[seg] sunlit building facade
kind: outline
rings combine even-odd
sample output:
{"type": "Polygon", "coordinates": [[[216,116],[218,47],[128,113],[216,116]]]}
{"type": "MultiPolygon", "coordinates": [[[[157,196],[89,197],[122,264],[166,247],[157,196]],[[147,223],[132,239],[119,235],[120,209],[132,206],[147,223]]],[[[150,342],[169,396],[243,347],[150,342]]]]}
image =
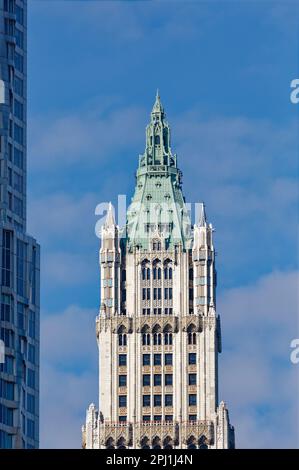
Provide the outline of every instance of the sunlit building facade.
{"type": "Polygon", "coordinates": [[[111,204],[102,231],[102,241],[100,253],[101,287],[101,308],[95,324],[99,350],[99,410],[93,403],[89,406],[83,431],[83,448],[93,448],[172,449],[234,448],[234,429],[230,424],[226,404],[218,400],[218,354],[221,350],[220,318],[216,311],[216,283],[215,254],[212,225],[208,224],[203,203],[196,206],[196,223],[192,226],[182,190],[182,174],[177,165],[177,157],[171,151],[170,130],[158,93],[146,131],[146,146],[144,154],[139,157],[134,196],[127,212],[126,226],[120,229],[116,224],[111,204]]]}

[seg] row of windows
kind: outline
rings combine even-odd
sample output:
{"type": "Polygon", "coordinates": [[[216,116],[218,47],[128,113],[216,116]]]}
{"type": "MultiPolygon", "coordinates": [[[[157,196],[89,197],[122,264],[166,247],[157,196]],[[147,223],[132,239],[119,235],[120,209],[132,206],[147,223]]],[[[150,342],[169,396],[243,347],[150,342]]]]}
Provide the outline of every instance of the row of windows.
{"type": "MultiPolygon", "coordinates": [[[[154,386],[162,386],[162,374],[153,374],[153,382],[154,386]]],[[[172,386],[173,384],[173,374],[165,374],[164,377],[164,386],[172,386]]],[[[197,384],[197,377],[195,373],[189,373],[188,376],[188,385],[192,386],[197,384]]],[[[149,374],[143,374],[142,377],[142,385],[145,386],[150,386],[151,384],[151,375],[149,374]]],[[[127,376],[122,374],[120,375],[119,376],[119,387],[126,387],[127,385],[127,376]]]]}
{"type": "MultiPolygon", "coordinates": [[[[142,300],[150,300],[151,298],[151,289],[149,288],[143,288],[142,291],[142,300]]],[[[154,288],[153,291],[153,299],[156,300],[161,300],[162,296],[162,289],[160,288],[154,288]]],[[[173,296],[172,288],[164,288],[164,299],[167,300],[172,300],[173,296]]]]}
{"type": "MultiPolygon", "coordinates": [[[[149,333],[143,333],[142,336],[142,345],[151,345],[149,344],[158,345],[162,345],[162,334],[160,333],[155,333],[152,335],[149,333]]],[[[163,334],[164,341],[163,342],[164,345],[172,345],[173,343],[173,338],[172,333],[167,332],[163,334]]]]}
{"type": "MultiPolygon", "coordinates": [[[[195,414],[189,414],[188,418],[189,422],[193,422],[197,420],[197,415],[195,414]]],[[[143,415],[142,419],[144,423],[152,421],[151,420],[151,416],[149,415],[143,415]]],[[[162,415],[154,415],[153,418],[154,422],[158,422],[162,421],[162,415]]],[[[127,416],[123,415],[118,417],[120,418],[118,419],[120,423],[125,422],[127,422],[127,416]]],[[[169,422],[173,422],[173,415],[165,415],[165,421],[169,422]]]]}
{"type": "MultiPolygon", "coordinates": [[[[155,267],[154,266],[152,275],[154,280],[161,280],[161,277],[162,271],[160,267],[155,267]]],[[[142,270],[142,280],[150,280],[151,276],[151,272],[150,268],[143,267],[142,270]]],[[[173,275],[173,271],[171,267],[165,267],[164,270],[164,279],[167,279],[172,280],[173,275]]]]}
{"type": "MultiPolygon", "coordinates": [[[[164,308],[164,315],[172,315],[173,313],[173,308],[171,307],[166,307],[168,308],[164,308]]],[[[162,308],[153,308],[153,310],[152,310],[154,315],[161,315],[162,313],[162,308]]],[[[142,311],[142,315],[150,315],[151,313],[151,309],[149,308],[143,308],[142,311]]]]}
{"type": "MultiPolygon", "coordinates": [[[[162,364],[162,354],[158,353],[154,353],[156,354],[153,354],[153,365],[157,366],[161,366],[162,364]]],[[[173,354],[171,353],[165,353],[164,356],[164,365],[173,365],[173,354]]],[[[151,365],[151,354],[143,354],[142,357],[142,362],[143,366],[147,366],[151,365]]],[[[118,361],[118,365],[121,366],[127,366],[127,355],[125,354],[119,354],[118,361]]],[[[191,365],[196,364],[196,353],[189,353],[188,356],[188,364],[191,365]]]]}

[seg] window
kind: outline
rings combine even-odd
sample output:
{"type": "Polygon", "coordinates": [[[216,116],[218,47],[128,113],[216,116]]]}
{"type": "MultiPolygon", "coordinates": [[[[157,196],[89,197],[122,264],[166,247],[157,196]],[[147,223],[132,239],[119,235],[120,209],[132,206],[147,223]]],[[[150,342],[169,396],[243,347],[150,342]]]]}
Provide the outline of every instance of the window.
{"type": "Polygon", "coordinates": [[[35,364],[35,346],[34,348],[33,344],[28,344],[28,361],[32,363],[33,364],[35,364]]]}
{"type": "Polygon", "coordinates": [[[23,145],[23,136],[24,138],[23,132],[23,128],[19,126],[19,125],[15,123],[14,126],[14,138],[17,143],[21,145],[23,145]]]}
{"type": "Polygon", "coordinates": [[[14,101],[14,111],[15,115],[18,119],[23,120],[23,115],[24,117],[23,110],[23,104],[19,101],[16,98],[14,101]]]}
{"type": "Polygon", "coordinates": [[[119,407],[126,407],[127,405],[127,396],[125,395],[120,395],[119,398],[119,407]]]}
{"type": "Polygon", "coordinates": [[[150,386],[150,375],[148,374],[144,374],[143,377],[143,386],[150,386]]]}
{"type": "Polygon", "coordinates": [[[142,291],[142,300],[150,300],[150,288],[143,288],[142,291]]]}
{"type": "Polygon", "coordinates": [[[153,344],[156,345],[161,345],[162,343],[162,337],[161,333],[154,333],[153,338],[153,344]]]}
{"type": "Polygon", "coordinates": [[[15,66],[18,71],[22,73],[23,73],[24,65],[23,56],[16,52],[15,51],[14,56],[15,66]]]}
{"type": "Polygon", "coordinates": [[[0,372],[3,372],[9,374],[13,374],[14,372],[14,358],[11,356],[5,356],[5,362],[2,364],[0,364],[0,372]]]}
{"type": "Polygon", "coordinates": [[[19,302],[17,304],[17,314],[18,322],[17,320],[18,328],[23,329],[25,329],[25,305],[19,302]]]}
{"type": "Polygon", "coordinates": [[[156,240],[156,241],[153,242],[153,251],[160,251],[161,249],[161,242],[156,240]]]}
{"type": "Polygon", "coordinates": [[[154,415],[154,421],[157,422],[161,421],[162,420],[162,416],[160,415],[154,415]]]}
{"type": "Polygon", "coordinates": [[[193,373],[189,374],[188,379],[189,386],[190,385],[196,385],[197,381],[197,379],[196,374],[193,373]]]}
{"type": "Polygon", "coordinates": [[[27,295],[26,294],[26,271],[27,249],[27,245],[22,241],[18,239],[17,242],[17,294],[23,296],[27,295]]]}
{"type": "Polygon", "coordinates": [[[154,386],[161,386],[162,382],[162,378],[161,374],[154,374],[154,386]]]}
{"type": "Polygon", "coordinates": [[[142,336],[142,344],[143,346],[148,345],[150,345],[150,336],[152,336],[148,333],[143,333],[142,336]]]}
{"type": "Polygon", "coordinates": [[[149,366],[150,364],[150,354],[143,354],[143,366],[149,366]]]}
{"type": "Polygon", "coordinates": [[[12,435],[7,433],[4,431],[0,430],[0,449],[12,449],[12,435]]]}
{"type": "Polygon", "coordinates": [[[161,407],[162,405],[162,395],[154,395],[154,407],[161,407]]]}
{"type": "Polygon", "coordinates": [[[12,169],[8,167],[8,183],[11,187],[12,185],[12,169]]]}
{"type": "Polygon", "coordinates": [[[164,296],[165,300],[172,300],[172,288],[164,288],[164,296]]]}
{"type": "Polygon", "coordinates": [[[15,76],[14,79],[14,89],[15,93],[22,97],[23,97],[23,81],[19,78],[15,76]]]}
{"type": "Polygon", "coordinates": [[[174,421],[173,420],[173,416],[171,415],[165,415],[165,421],[170,422],[174,421]]]}
{"type": "Polygon", "coordinates": [[[22,192],[23,188],[23,178],[22,176],[15,172],[14,173],[14,182],[13,186],[17,191],[22,192]]]}
{"type": "Polygon", "coordinates": [[[118,342],[119,346],[126,346],[127,344],[127,335],[123,333],[120,333],[118,336],[118,342]]]}
{"type": "Polygon", "coordinates": [[[23,152],[16,148],[14,148],[14,163],[18,168],[23,169],[23,152]]]}
{"type": "Polygon", "coordinates": [[[120,423],[128,421],[127,420],[127,416],[119,416],[119,421],[120,423]]]}
{"type": "Polygon", "coordinates": [[[189,421],[192,422],[197,420],[197,415],[195,414],[190,414],[189,417],[189,421]]]}
{"type": "Polygon", "coordinates": [[[2,243],[2,284],[7,287],[11,287],[12,277],[12,232],[5,230],[3,230],[2,243]]]}
{"type": "Polygon", "coordinates": [[[18,47],[23,48],[24,42],[23,32],[21,31],[17,28],[16,27],[15,32],[16,43],[18,47]]]}
{"type": "Polygon", "coordinates": [[[149,422],[150,420],[150,415],[143,415],[143,419],[142,417],[143,421],[144,422],[149,422]]]}
{"type": "Polygon", "coordinates": [[[23,8],[18,5],[15,5],[15,11],[17,22],[22,25],[23,25],[24,21],[24,13],[23,8]]]}
{"type": "Polygon", "coordinates": [[[161,300],[161,288],[154,288],[154,300],[161,300]]]}
{"type": "Polygon", "coordinates": [[[14,332],[11,330],[7,328],[1,328],[0,331],[0,338],[3,342],[4,341],[6,347],[13,348],[14,348],[14,332]]]}
{"type": "Polygon", "coordinates": [[[150,309],[148,308],[143,308],[142,310],[142,314],[145,315],[150,315],[150,309]]]}
{"type": "Polygon", "coordinates": [[[188,363],[189,365],[193,365],[196,364],[196,353],[189,353],[188,358],[188,363]]]}
{"type": "Polygon", "coordinates": [[[154,354],[154,365],[157,366],[161,366],[162,361],[161,360],[161,354],[154,354]]]}
{"type": "Polygon", "coordinates": [[[166,394],[164,398],[165,398],[165,406],[173,406],[173,395],[171,394],[166,394]]]}
{"type": "Polygon", "coordinates": [[[35,388],[35,371],[31,369],[28,368],[27,375],[27,385],[32,388],[35,388]]]}
{"type": "Polygon", "coordinates": [[[10,296],[5,294],[2,294],[1,299],[1,312],[0,317],[1,321],[13,322],[14,319],[12,318],[14,317],[13,312],[13,303],[10,296]]]}
{"type": "Polygon", "coordinates": [[[27,411],[33,414],[35,414],[35,396],[29,393],[27,395],[27,411]]]}
{"type": "Polygon", "coordinates": [[[164,336],[164,344],[167,345],[172,345],[172,333],[165,333],[164,336]]]}
{"type": "Polygon", "coordinates": [[[127,376],[125,375],[119,375],[119,387],[126,387],[127,385],[127,376]]]}
{"type": "Polygon", "coordinates": [[[151,405],[150,395],[143,395],[143,407],[150,407],[151,405]]]}
{"type": "Polygon", "coordinates": [[[35,431],[35,425],[34,421],[28,418],[27,421],[27,436],[32,439],[34,439],[35,431]]]}
{"type": "Polygon", "coordinates": [[[0,397],[5,399],[8,400],[14,400],[14,383],[9,382],[2,379],[0,379],[0,397]]]}
{"type": "Polygon", "coordinates": [[[14,211],[21,219],[23,216],[23,200],[16,196],[14,196],[14,211]]]}
{"type": "Polygon", "coordinates": [[[31,310],[29,310],[29,314],[28,329],[28,333],[30,337],[34,339],[35,337],[35,315],[33,311],[31,310]]]}
{"type": "Polygon", "coordinates": [[[172,355],[171,353],[167,353],[166,355],[165,353],[165,365],[172,365],[173,363],[172,359],[172,355]]]}
{"type": "Polygon", "coordinates": [[[197,402],[197,398],[196,394],[189,394],[188,400],[189,402],[189,406],[196,406],[197,402]]]}
{"type": "Polygon", "coordinates": [[[147,267],[143,267],[142,270],[142,280],[150,280],[150,270],[149,266],[147,269],[147,267]]]}
{"type": "Polygon", "coordinates": [[[173,375],[171,374],[165,374],[165,386],[172,386],[173,384],[173,375]]]}
{"type": "Polygon", "coordinates": [[[0,405],[0,423],[2,423],[8,426],[13,426],[13,409],[7,407],[1,404],[0,405]]]}
{"type": "Polygon", "coordinates": [[[119,354],[119,366],[126,366],[127,364],[127,355],[125,354],[119,354]]]}

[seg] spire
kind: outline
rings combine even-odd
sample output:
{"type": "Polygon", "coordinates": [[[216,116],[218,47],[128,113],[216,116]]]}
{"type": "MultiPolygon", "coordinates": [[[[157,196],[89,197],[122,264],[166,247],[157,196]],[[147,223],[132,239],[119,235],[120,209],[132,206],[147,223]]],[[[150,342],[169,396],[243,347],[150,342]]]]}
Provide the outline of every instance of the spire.
{"type": "Polygon", "coordinates": [[[104,224],[105,228],[109,228],[115,226],[114,212],[113,207],[111,202],[109,202],[109,204],[106,217],[105,222],[104,224]]]}
{"type": "Polygon", "coordinates": [[[205,205],[204,203],[201,203],[200,211],[199,215],[199,219],[198,223],[199,227],[205,227],[207,224],[206,220],[205,205]]]}
{"type": "Polygon", "coordinates": [[[162,105],[159,93],[159,90],[157,89],[155,102],[152,110],[152,114],[161,113],[159,114],[164,114],[164,109],[162,105]]]}

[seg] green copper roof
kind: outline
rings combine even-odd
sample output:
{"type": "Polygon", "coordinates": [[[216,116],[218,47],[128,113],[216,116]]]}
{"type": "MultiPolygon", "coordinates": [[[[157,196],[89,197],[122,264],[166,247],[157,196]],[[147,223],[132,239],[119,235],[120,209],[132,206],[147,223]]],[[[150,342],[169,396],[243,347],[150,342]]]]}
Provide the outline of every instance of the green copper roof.
{"type": "Polygon", "coordinates": [[[146,147],[143,155],[139,156],[139,164],[136,174],[136,181],[135,192],[127,212],[127,242],[130,248],[137,246],[142,249],[149,250],[152,240],[160,238],[167,249],[172,249],[180,242],[183,248],[191,248],[191,222],[186,208],[182,191],[182,172],[178,169],[176,155],[172,155],[170,137],[170,128],[165,118],[165,114],[158,91],[152,111],[150,123],[146,128],[146,147]]]}

